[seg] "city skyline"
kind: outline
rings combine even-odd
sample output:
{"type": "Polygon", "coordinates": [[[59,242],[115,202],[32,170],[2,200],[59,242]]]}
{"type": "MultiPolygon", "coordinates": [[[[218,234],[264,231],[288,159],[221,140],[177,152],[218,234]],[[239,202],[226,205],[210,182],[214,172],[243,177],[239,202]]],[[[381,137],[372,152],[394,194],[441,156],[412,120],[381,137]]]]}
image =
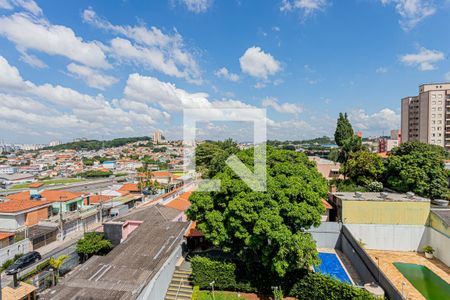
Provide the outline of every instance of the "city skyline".
{"type": "MultiPolygon", "coordinates": [[[[1,0],[0,7],[0,138],[9,143],[47,143],[54,140],[69,141],[75,138],[108,139],[119,137],[147,135],[160,128],[169,139],[180,139],[182,135],[182,108],[200,108],[249,107],[268,108],[268,139],[298,140],[326,135],[332,137],[338,113],[346,110],[355,130],[362,130],[365,136],[378,135],[400,127],[400,99],[417,94],[419,84],[450,81],[449,47],[438,38],[450,33],[443,17],[450,9],[450,2],[394,0],[337,2],[328,0],[290,1],[275,1],[263,4],[240,1],[174,0],[151,3],[122,1],[113,5],[81,0],[73,3],[1,0]]],[[[249,140],[248,130],[243,126],[223,124],[205,124],[204,135],[231,136],[236,139],[249,140]]]]}

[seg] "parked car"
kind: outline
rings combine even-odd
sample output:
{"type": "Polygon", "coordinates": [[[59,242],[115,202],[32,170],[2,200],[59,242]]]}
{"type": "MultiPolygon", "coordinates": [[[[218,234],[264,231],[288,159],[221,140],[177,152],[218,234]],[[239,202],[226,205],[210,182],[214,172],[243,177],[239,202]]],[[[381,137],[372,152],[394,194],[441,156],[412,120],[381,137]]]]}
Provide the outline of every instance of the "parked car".
{"type": "Polygon", "coordinates": [[[41,256],[37,251],[33,251],[24,255],[18,259],[10,266],[5,271],[7,275],[13,275],[20,271],[22,269],[30,265],[39,260],[41,260],[41,256]]]}

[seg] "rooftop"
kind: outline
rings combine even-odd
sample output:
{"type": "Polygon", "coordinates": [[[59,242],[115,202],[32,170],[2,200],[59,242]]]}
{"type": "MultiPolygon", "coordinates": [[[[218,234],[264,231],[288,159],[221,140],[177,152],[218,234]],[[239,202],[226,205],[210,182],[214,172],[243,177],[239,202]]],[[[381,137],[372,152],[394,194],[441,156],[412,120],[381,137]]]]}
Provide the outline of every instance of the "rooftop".
{"type": "Polygon", "coordinates": [[[430,202],[430,199],[425,198],[415,195],[409,198],[407,194],[393,193],[385,193],[386,197],[384,199],[381,194],[382,193],[370,192],[355,193],[353,192],[337,192],[332,194],[337,198],[346,201],[375,201],[398,202],[430,202]]]}
{"type": "Polygon", "coordinates": [[[144,221],[141,225],[130,234],[127,239],[117,246],[106,257],[94,256],[85,263],[74,270],[55,287],[50,290],[42,299],[136,299],[180,242],[189,225],[187,222],[170,222],[171,216],[180,214],[176,210],[159,205],[155,205],[136,210],[115,220],[115,222],[134,221],[144,221]]]}
{"type": "Polygon", "coordinates": [[[24,282],[20,282],[18,287],[14,288],[8,286],[3,288],[2,289],[1,291],[3,300],[8,300],[27,299],[29,299],[24,297],[26,297],[33,292],[37,290],[37,287],[34,286],[30,284],[28,284],[24,282]]]}

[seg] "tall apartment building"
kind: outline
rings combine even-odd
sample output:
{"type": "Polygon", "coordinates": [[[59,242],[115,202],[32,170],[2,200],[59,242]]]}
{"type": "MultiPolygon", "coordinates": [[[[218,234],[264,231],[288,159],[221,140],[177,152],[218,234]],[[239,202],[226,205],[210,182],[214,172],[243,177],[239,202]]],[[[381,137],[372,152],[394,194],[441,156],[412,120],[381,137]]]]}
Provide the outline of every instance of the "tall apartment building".
{"type": "Polygon", "coordinates": [[[153,143],[156,144],[160,144],[162,141],[162,134],[160,130],[156,130],[153,135],[153,143]]]}
{"type": "Polygon", "coordinates": [[[401,138],[402,142],[411,141],[415,140],[430,144],[438,145],[450,150],[450,83],[435,83],[419,85],[419,96],[404,97],[401,101],[401,138]]]}

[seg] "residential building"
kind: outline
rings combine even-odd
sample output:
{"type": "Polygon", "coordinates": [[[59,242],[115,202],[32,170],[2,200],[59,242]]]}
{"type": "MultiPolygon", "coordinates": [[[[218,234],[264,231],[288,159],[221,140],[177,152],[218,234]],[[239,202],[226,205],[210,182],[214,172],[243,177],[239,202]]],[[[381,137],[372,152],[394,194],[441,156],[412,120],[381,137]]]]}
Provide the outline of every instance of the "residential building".
{"type": "Polygon", "coordinates": [[[339,172],[340,170],[340,163],[336,162],[316,156],[308,156],[309,160],[312,161],[316,162],[317,168],[318,170],[322,175],[324,177],[328,180],[333,179],[344,179],[343,175],[339,172]]]}
{"type": "Polygon", "coordinates": [[[162,141],[162,134],[160,130],[156,130],[153,135],[153,143],[156,144],[160,144],[162,141]]]}
{"type": "Polygon", "coordinates": [[[419,141],[430,144],[438,145],[450,150],[450,83],[433,83],[420,85],[418,96],[414,96],[406,97],[401,100],[401,136],[402,142],[411,141],[419,141]]]}
{"type": "Polygon", "coordinates": [[[94,256],[80,267],[75,269],[64,278],[46,294],[42,295],[42,299],[109,299],[163,299],[168,287],[177,262],[181,258],[183,238],[189,227],[189,222],[171,222],[179,213],[179,211],[158,204],[135,210],[125,215],[104,224],[104,232],[106,237],[111,240],[115,247],[112,251],[105,256],[94,256]]]}
{"type": "Polygon", "coordinates": [[[13,174],[17,172],[17,168],[15,167],[10,166],[6,165],[0,165],[0,174],[7,174],[9,175],[13,174]]]}
{"type": "Polygon", "coordinates": [[[4,202],[0,203],[0,229],[5,231],[12,232],[23,229],[27,226],[31,226],[36,224],[41,220],[49,219],[49,211],[52,204],[50,201],[39,199],[31,199],[29,192],[27,197],[21,193],[20,197],[15,196],[18,194],[7,196],[4,202]]]}

